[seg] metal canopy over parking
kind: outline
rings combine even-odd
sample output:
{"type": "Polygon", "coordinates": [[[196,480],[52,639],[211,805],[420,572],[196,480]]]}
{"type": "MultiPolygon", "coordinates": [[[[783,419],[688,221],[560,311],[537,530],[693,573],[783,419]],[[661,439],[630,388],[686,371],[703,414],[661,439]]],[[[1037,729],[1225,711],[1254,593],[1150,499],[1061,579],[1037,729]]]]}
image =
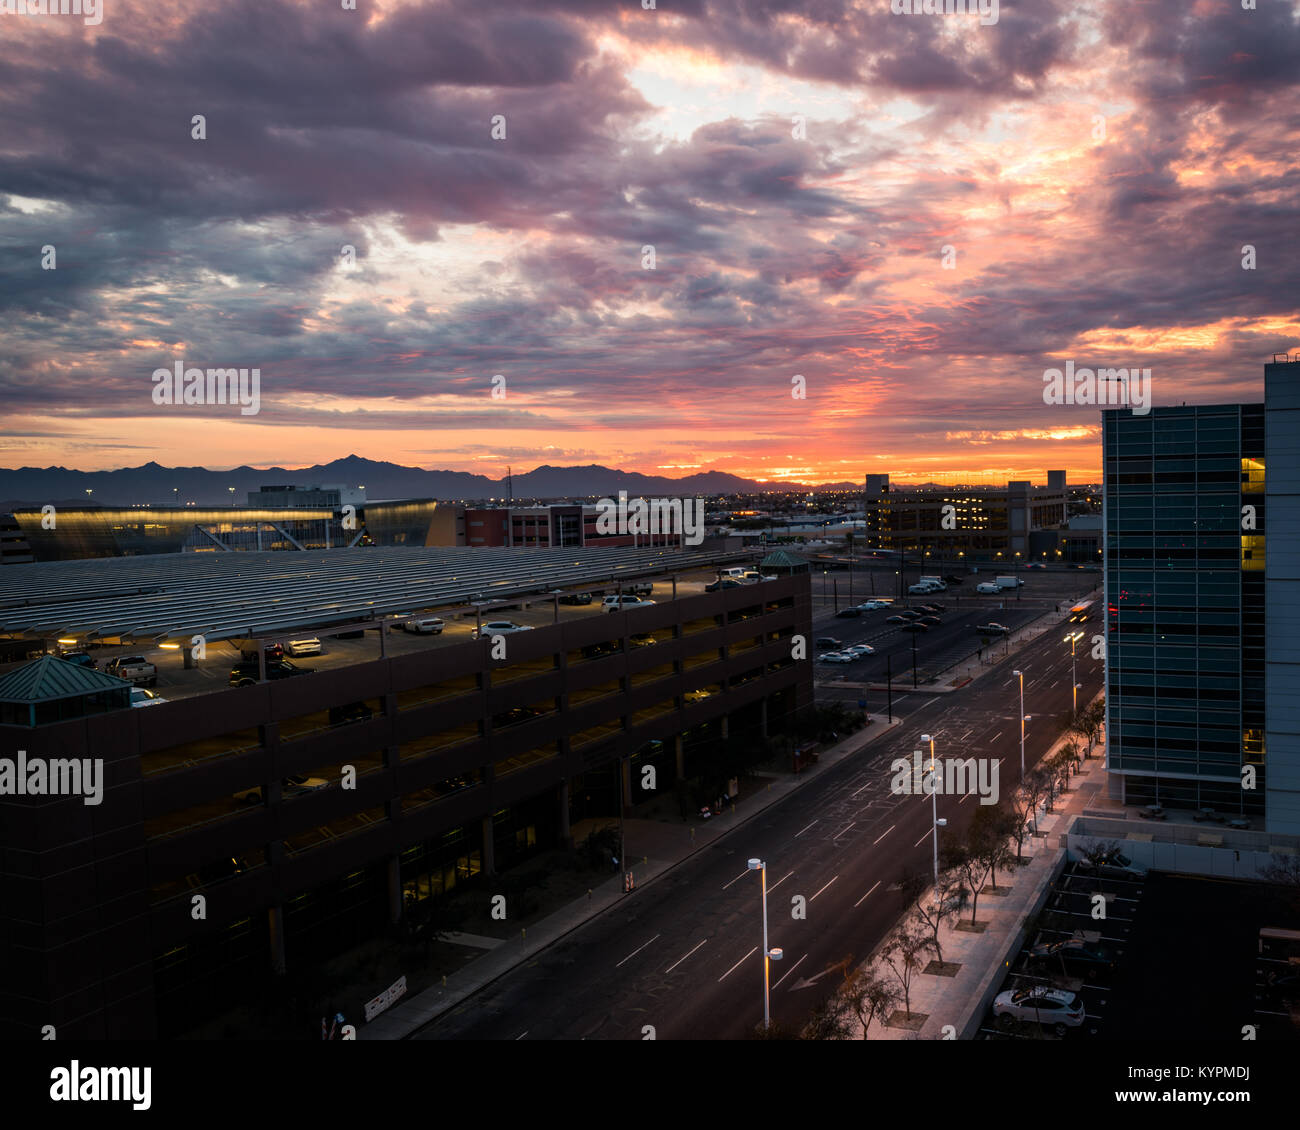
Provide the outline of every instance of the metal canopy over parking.
{"type": "Polygon", "coordinates": [[[234,639],[303,628],[334,626],[387,615],[480,602],[496,605],[512,598],[583,585],[615,585],[638,577],[704,567],[735,558],[736,554],[622,548],[369,547],[298,553],[171,554],[10,565],[0,571],[0,634],[24,638],[183,640],[201,632],[208,640],[234,639]]]}

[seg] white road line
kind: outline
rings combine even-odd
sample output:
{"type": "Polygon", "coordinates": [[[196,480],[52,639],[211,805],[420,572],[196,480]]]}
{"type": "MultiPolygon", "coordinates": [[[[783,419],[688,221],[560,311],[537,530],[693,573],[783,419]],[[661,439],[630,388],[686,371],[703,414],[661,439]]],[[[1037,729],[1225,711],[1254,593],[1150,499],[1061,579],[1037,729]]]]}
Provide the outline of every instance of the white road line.
{"type": "Polygon", "coordinates": [[[730,881],[724,885],[722,889],[725,890],[745,876],[749,871],[748,867],[745,872],[742,872],[730,881]]]}
{"type": "Polygon", "coordinates": [[[914,843],[914,848],[920,846],[920,844],[930,837],[934,829],[932,828],[922,835],[923,836],[914,843]]]}
{"type": "Polygon", "coordinates": [[[838,878],[838,874],[815,893],[808,901],[812,901],[825,890],[838,878]]]}
{"type": "Polygon", "coordinates": [[[861,904],[879,885],[879,881],[877,881],[870,890],[859,899],[854,905],[855,908],[861,904]]]}
{"type": "Polygon", "coordinates": [[[636,950],[635,950],[616,965],[616,969],[620,967],[658,938],[661,934],[656,935],[636,950]]]}
{"type": "Polygon", "coordinates": [[[872,786],[873,781],[869,781],[851,795],[851,799],[856,799],[859,794],[872,786]]]}
{"type": "Polygon", "coordinates": [[[797,838],[817,823],[820,822],[815,818],[811,823],[804,828],[797,832],[793,838],[797,838]]]}
{"type": "Polygon", "coordinates": [[[995,734],[991,740],[991,742],[995,742],[1002,735],[1003,731],[1000,731],[996,734],[995,734]]]}
{"type": "Polygon", "coordinates": [[[776,883],[767,889],[769,893],[774,890],[778,886],[793,874],[793,870],[784,876],[776,883]]]}
{"type": "Polygon", "coordinates": [[[529,1030],[526,1030],[516,1038],[516,1042],[523,1039],[527,1034],[529,1030]]]}
{"type": "Polygon", "coordinates": [[[756,952],[758,946],[754,946],[749,952],[732,966],[728,971],[718,978],[718,983],[725,979],[728,975],[741,965],[750,956],[756,952]]]}
{"type": "Polygon", "coordinates": [[[856,825],[856,820],[848,825],[833,837],[833,840],[836,840],[856,825]]]}
{"type": "Polygon", "coordinates": [[[883,840],[896,825],[892,825],[873,842],[873,846],[877,845],[882,840],[883,840]]]}
{"type": "Polygon", "coordinates": [[[787,972],[771,987],[774,989],[778,987],[785,979],[791,975],[798,966],[808,955],[806,953],[792,965],[787,972]]]}
{"type": "Polygon", "coordinates": [[[969,793],[965,794],[960,798],[958,803],[963,803],[973,795],[978,795],[973,793],[967,792],[969,793]]]}
{"type": "Polygon", "coordinates": [[[691,950],[666,970],[665,973],[670,973],[687,958],[703,946],[708,939],[706,938],[699,943],[691,950]]]}

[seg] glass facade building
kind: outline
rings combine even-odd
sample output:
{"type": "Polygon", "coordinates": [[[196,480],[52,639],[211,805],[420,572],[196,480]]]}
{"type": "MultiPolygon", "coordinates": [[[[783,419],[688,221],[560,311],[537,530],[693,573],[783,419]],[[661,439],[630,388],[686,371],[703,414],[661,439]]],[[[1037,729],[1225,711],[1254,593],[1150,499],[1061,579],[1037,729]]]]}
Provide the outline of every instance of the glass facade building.
{"type": "Polygon", "coordinates": [[[1107,711],[1111,793],[1127,804],[1159,804],[1168,808],[1206,808],[1247,817],[1264,816],[1267,769],[1265,757],[1265,404],[1157,407],[1140,416],[1127,408],[1103,412],[1107,711]],[[1243,766],[1254,766],[1255,788],[1243,788],[1243,766]]]}

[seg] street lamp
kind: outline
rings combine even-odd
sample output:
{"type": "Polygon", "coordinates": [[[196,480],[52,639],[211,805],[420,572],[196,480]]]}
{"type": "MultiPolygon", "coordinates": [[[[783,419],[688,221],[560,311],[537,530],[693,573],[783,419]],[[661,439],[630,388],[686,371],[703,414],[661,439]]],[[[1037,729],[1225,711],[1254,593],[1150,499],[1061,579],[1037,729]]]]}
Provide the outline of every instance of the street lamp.
{"type": "Polygon", "coordinates": [[[1064,637],[1064,642],[1069,642],[1071,646],[1072,672],[1073,700],[1073,713],[1077,716],[1078,711],[1077,706],[1078,689],[1076,665],[1076,642],[1083,637],[1084,633],[1080,630],[1064,637]]]}
{"type": "Polygon", "coordinates": [[[770,1029],[770,960],[782,960],[783,950],[779,948],[769,949],[768,944],[766,879],[766,861],[751,857],[748,861],[748,869],[760,871],[762,891],[763,941],[764,1005],[764,1030],[770,1029]]]}
{"type": "Polygon", "coordinates": [[[1020,727],[1021,731],[1020,744],[1020,778],[1023,783],[1025,772],[1025,763],[1024,759],[1025,745],[1025,725],[1026,717],[1024,713],[1024,676],[1022,671],[1014,670],[1013,675],[1018,677],[1020,682],[1020,727]]]}
{"type": "Polygon", "coordinates": [[[939,902],[938,830],[942,827],[946,827],[947,821],[938,817],[937,812],[937,799],[938,791],[935,776],[936,771],[935,752],[935,741],[933,735],[921,734],[921,740],[930,744],[930,764],[929,768],[930,788],[932,800],[934,900],[937,906],[939,902]]]}

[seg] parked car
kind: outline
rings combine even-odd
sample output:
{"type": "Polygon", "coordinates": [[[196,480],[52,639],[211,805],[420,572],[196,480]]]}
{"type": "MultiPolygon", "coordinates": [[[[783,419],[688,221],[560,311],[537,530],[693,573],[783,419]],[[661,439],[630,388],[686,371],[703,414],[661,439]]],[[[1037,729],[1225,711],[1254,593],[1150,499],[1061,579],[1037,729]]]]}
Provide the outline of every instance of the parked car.
{"type": "Polygon", "coordinates": [[[1043,563],[1030,562],[1025,565],[1026,569],[1044,570],[1048,567],[1043,563]]]}
{"type": "MultiPolygon", "coordinates": [[[[281,783],[281,799],[288,799],[316,791],[328,787],[330,782],[323,778],[304,776],[286,776],[281,783]]],[[[247,804],[260,803],[262,799],[262,786],[258,784],[241,790],[235,794],[235,799],[247,804]]]]}
{"type": "Polygon", "coordinates": [[[885,622],[888,624],[904,624],[910,622],[910,617],[900,614],[897,614],[887,617],[885,622]]]}
{"type": "Polygon", "coordinates": [[[838,650],[844,646],[841,641],[833,637],[818,637],[815,642],[817,649],[838,650]]]}
{"type": "Polygon", "coordinates": [[[475,629],[473,633],[474,638],[486,639],[496,635],[504,635],[523,631],[532,630],[529,626],[519,625],[507,620],[502,621],[492,621],[483,623],[481,629],[475,629]]]}
{"type": "Polygon", "coordinates": [[[861,616],[861,610],[856,607],[848,607],[839,610],[834,614],[838,618],[856,618],[861,616]]]}
{"type": "Polygon", "coordinates": [[[714,592],[722,589],[737,588],[742,586],[742,582],[739,579],[724,577],[707,584],[703,587],[705,592],[714,592]]]}
{"type": "Polygon", "coordinates": [[[925,615],[916,623],[924,624],[931,627],[940,625],[942,621],[940,617],[933,615],[925,615]]]}
{"type": "Polygon", "coordinates": [[[294,657],[321,655],[323,651],[321,641],[315,637],[308,637],[288,641],[284,648],[287,654],[294,657]]]}
{"type": "Polygon", "coordinates": [[[330,707],[328,715],[330,725],[334,726],[357,722],[367,721],[373,716],[374,711],[367,703],[359,701],[348,704],[330,707]]]}
{"type": "Polygon", "coordinates": [[[625,594],[621,598],[616,595],[604,598],[603,605],[609,612],[615,612],[651,606],[657,604],[654,600],[636,596],[629,596],[625,594]]]}
{"type": "Polygon", "coordinates": [[[70,651],[59,654],[59,657],[67,662],[92,669],[96,669],[96,662],[93,657],[83,651],[70,651]]]}
{"type": "Polygon", "coordinates": [[[405,631],[423,634],[441,634],[445,627],[445,621],[441,618],[433,616],[421,616],[407,619],[402,626],[405,631]]]}
{"type": "MultiPolygon", "coordinates": [[[[264,646],[264,652],[268,662],[284,659],[285,651],[284,647],[279,641],[264,646]]],[[[243,662],[257,663],[258,658],[258,651],[254,648],[241,649],[241,658],[243,662]]]]}
{"type": "Polygon", "coordinates": [[[1074,936],[1060,941],[1040,943],[1032,948],[1029,955],[1031,960],[1077,967],[1084,970],[1089,976],[1100,971],[1113,969],[1117,961],[1112,950],[1098,940],[1100,936],[1096,931],[1076,931],[1074,936]]]}
{"type": "Polygon", "coordinates": [[[855,657],[843,651],[827,652],[820,656],[820,660],[823,662],[839,664],[853,662],[855,657]]]}
{"type": "Polygon", "coordinates": [[[142,687],[133,687],[130,693],[130,707],[145,707],[162,704],[167,700],[154,692],[142,687]]]}
{"type": "Polygon", "coordinates": [[[566,605],[584,606],[589,605],[593,602],[593,595],[589,592],[576,592],[572,593],[564,593],[558,597],[558,603],[566,605]]]}
{"type": "Polygon", "coordinates": [[[974,631],[979,634],[988,636],[995,635],[1004,635],[1008,634],[1009,630],[1006,626],[993,622],[975,626],[974,631]]]}
{"type": "Polygon", "coordinates": [[[655,645],[657,641],[654,636],[648,633],[638,633],[629,636],[629,645],[634,648],[655,645]]]}
{"type": "Polygon", "coordinates": [[[864,644],[856,644],[844,649],[845,652],[857,658],[874,654],[875,650],[872,646],[864,644]]]}
{"type": "Polygon", "coordinates": [[[142,656],[116,657],[105,666],[106,673],[131,682],[138,686],[152,687],[156,685],[157,670],[155,666],[142,656]]]}
{"type": "Polygon", "coordinates": [[[862,611],[871,611],[884,609],[889,606],[886,602],[874,599],[870,599],[857,604],[857,608],[862,611]]]}
{"type": "Polygon", "coordinates": [[[941,602],[935,601],[930,601],[923,606],[918,606],[935,613],[939,613],[947,611],[947,606],[941,602]]]}
{"type": "Polygon", "coordinates": [[[1001,587],[997,584],[992,582],[982,582],[976,585],[976,592],[983,594],[996,594],[1002,591],[1001,587]]]}
{"type": "Polygon", "coordinates": [[[928,632],[930,626],[922,621],[914,621],[916,622],[907,623],[900,626],[900,630],[914,633],[919,632],[928,632]]]}
{"type": "Polygon", "coordinates": [[[1085,874],[1097,874],[1103,877],[1113,877],[1129,879],[1144,879],[1147,874],[1146,869],[1133,863],[1131,859],[1118,850],[1105,854],[1097,864],[1083,856],[1076,863],[1076,871],[1085,874]]]}
{"type": "MultiPolygon", "coordinates": [[[[259,676],[259,667],[257,662],[244,661],[232,668],[229,679],[229,685],[241,687],[257,684],[259,676]]],[[[286,659],[266,663],[266,676],[268,680],[275,680],[313,673],[313,669],[299,667],[286,659]]]]}
{"type": "Polygon", "coordinates": [[[964,577],[953,575],[945,575],[944,580],[951,585],[959,585],[964,582],[964,577]]]}
{"type": "Polygon", "coordinates": [[[1017,1021],[1037,1022],[1049,1027],[1059,1036],[1064,1036],[1069,1028],[1081,1027],[1086,1017],[1082,999],[1074,992],[1041,986],[1002,992],[995,999],[993,1008],[994,1016],[1001,1027],[1008,1028],[1017,1021]]]}
{"type": "Polygon", "coordinates": [[[919,620],[923,614],[920,612],[913,609],[903,609],[896,615],[898,615],[905,620],[919,620]]]}

